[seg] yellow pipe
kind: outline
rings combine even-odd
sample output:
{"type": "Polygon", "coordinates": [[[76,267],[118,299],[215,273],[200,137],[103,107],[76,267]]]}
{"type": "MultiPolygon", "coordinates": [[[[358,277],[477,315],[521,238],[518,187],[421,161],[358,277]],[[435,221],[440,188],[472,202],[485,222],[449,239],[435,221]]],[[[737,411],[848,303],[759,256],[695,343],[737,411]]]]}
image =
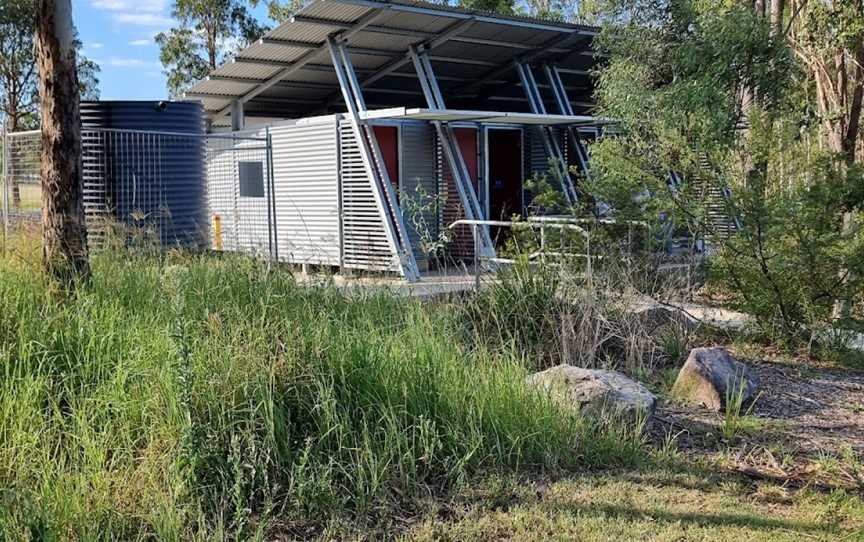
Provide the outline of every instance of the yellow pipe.
{"type": "Polygon", "coordinates": [[[221,216],[217,214],[218,215],[214,215],[214,230],[215,246],[215,250],[222,251],[223,249],[222,231],[221,216]]]}

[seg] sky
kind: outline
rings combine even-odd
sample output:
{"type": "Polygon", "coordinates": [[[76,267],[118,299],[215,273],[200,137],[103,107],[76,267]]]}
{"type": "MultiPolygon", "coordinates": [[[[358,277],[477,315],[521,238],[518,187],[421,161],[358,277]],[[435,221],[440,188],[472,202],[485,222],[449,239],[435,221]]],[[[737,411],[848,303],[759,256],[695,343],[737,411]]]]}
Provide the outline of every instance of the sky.
{"type": "MultiPolygon", "coordinates": [[[[101,69],[99,74],[101,98],[107,100],[167,99],[166,79],[159,58],[159,50],[153,39],[155,35],[176,25],[171,16],[173,0],[72,0],[74,22],[83,45],[83,54],[98,63],[101,69]]],[[[264,7],[260,6],[254,12],[260,19],[264,19],[264,7]]]]}

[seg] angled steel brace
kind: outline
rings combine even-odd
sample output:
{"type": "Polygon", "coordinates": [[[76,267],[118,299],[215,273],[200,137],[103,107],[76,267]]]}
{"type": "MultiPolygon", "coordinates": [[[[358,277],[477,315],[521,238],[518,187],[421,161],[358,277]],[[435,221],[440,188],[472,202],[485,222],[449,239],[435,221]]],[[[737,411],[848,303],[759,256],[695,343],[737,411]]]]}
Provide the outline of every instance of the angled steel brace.
{"type": "MultiPolygon", "coordinates": [[[[485,217],[471,179],[468,169],[452,128],[448,123],[436,120],[431,121],[436,130],[443,151],[449,167],[467,218],[471,220],[483,220],[485,217]]],[[[447,109],[434,73],[427,50],[419,50],[413,46],[409,49],[409,55],[417,73],[424,96],[430,109],[439,110],[447,109]]],[[[488,226],[484,225],[479,228],[480,235],[479,246],[481,254],[484,258],[496,258],[495,248],[490,235],[488,226]]]]}
{"type": "MultiPolygon", "coordinates": [[[[563,152],[553,130],[548,125],[541,125],[539,129],[543,145],[547,155],[553,163],[552,171],[561,186],[568,203],[572,205],[578,201],[578,197],[567,167],[563,152]]],[[[528,99],[531,110],[536,114],[546,114],[546,109],[541,94],[529,65],[517,62],[516,67],[523,89],[528,99]]]]}
{"type": "MultiPolygon", "coordinates": [[[[565,87],[561,79],[558,67],[547,63],[543,65],[543,68],[553,92],[560,114],[571,116],[574,114],[571,103],[567,95],[565,87]]],[[[572,126],[568,126],[568,132],[573,144],[582,173],[587,177],[589,172],[589,158],[587,150],[582,141],[577,129],[572,126]]]]}
{"type": "Polygon", "coordinates": [[[373,128],[367,122],[360,119],[359,113],[366,111],[365,101],[349,56],[344,43],[338,43],[331,36],[328,40],[328,46],[342,94],[347,107],[350,121],[367,176],[372,186],[372,191],[385,227],[388,243],[399,261],[400,270],[406,280],[413,281],[420,279],[416,261],[398,201],[383,160],[373,128]]]}

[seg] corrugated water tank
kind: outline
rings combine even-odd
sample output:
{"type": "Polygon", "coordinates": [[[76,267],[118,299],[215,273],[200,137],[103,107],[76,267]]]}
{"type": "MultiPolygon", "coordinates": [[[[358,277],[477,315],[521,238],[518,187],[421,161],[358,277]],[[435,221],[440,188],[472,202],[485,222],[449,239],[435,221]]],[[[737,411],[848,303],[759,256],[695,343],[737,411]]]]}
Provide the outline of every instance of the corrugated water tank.
{"type": "MultiPolygon", "coordinates": [[[[147,101],[96,101],[81,103],[84,192],[84,204],[89,223],[97,224],[100,218],[153,232],[164,245],[198,246],[207,239],[205,160],[205,121],[202,104],[194,102],[147,101]]],[[[91,236],[98,238],[101,229],[91,227],[91,236]]]]}

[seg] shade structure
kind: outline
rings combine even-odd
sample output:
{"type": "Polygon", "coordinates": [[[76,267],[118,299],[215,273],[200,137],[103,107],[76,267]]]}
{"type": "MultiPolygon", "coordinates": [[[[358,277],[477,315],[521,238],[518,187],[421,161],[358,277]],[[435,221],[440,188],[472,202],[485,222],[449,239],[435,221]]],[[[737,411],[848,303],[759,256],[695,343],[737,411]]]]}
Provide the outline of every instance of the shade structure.
{"type": "MultiPolygon", "coordinates": [[[[408,52],[412,47],[427,50],[448,108],[464,110],[527,112],[531,110],[513,66],[516,61],[536,64],[554,63],[563,79],[574,113],[584,115],[591,113],[593,88],[591,73],[597,61],[590,44],[598,29],[592,27],[525,17],[504,16],[406,0],[375,1],[365,0],[315,0],[235,56],[233,60],[213,70],[208,78],[195,85],[187,94],[187,98],[200,99],[216,123],[224,122],[233,102],[242,103],[245,115],[278,118],[297,118],[346,110],[327,46],[327,37],[334,37],[346,43],[369,109],[427,106],[408,52]]],[[[549,109],[555,111],[550,97],[549,109]]]]}
{"type": "Polygon", "coordinates": [[[398,107],[379,110],[366,111],[359,116],[365,120],[373,120],[394,119],[477,123],[494,124],[539,125],[551,126],[555,125],[586,126],[596,126],[604,122],[592,116],[521,113],[513,112],[465,110],[456,110],[452,109],[436,110],[424,108],[412,108],[398,107]]]}

